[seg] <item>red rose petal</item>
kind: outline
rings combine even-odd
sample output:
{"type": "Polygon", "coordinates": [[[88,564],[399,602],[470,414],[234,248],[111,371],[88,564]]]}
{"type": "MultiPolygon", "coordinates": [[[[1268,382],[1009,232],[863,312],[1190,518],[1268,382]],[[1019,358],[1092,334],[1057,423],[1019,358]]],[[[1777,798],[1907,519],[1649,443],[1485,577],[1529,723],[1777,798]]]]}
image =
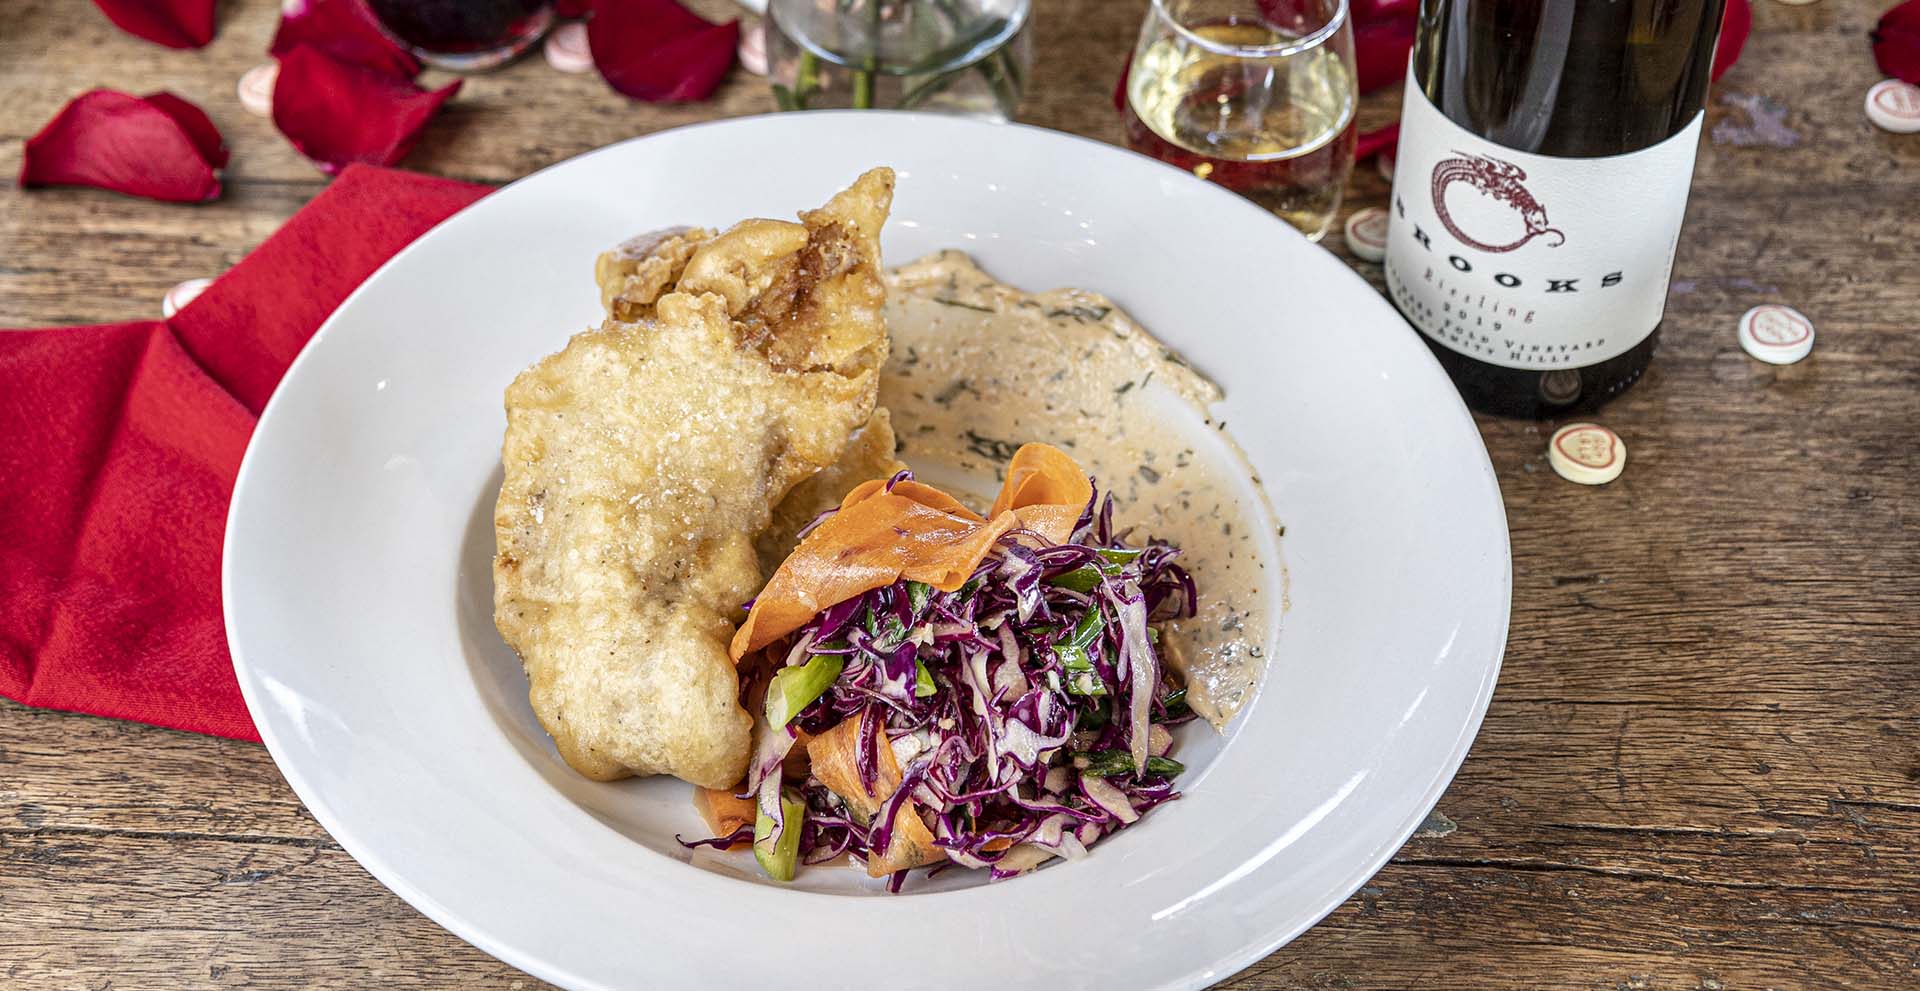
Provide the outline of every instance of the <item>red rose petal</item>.
{"type": "Polygon", "coordinates": [[[569,19],[583,18],[589,16],[594,5],[593,0],[557,0],[555,7],[555,15],[560,18],[569,19]]]}
{"type": "Polygon", "coordinates": [[[1882,17],[1870,35],[1876,63],[1882,72],[1909,83],[1920,85],[1920,0],[1909,0],[1891,9],[1882,17]]]}
{"type": "MultiPolygon", "coordinates": [[[[1295,35],[1304,35],[1326,23],[1327,6],[1319,0],[1257,0],[1261,19],[1273,26],[1295,35]]],[[[1420,0],[1352,0],[1349,6],[1349,17],[1356,29],[1380,22],[1402,20],[1412,23],[1417,15],[1420,0]]]]}
{"type": "Polygon", "coordinates": [[[203,47],[214,37],[215,0],[94,0],[96,6],[117,26],[128,33],[170,48],[182,49],[203,47]]]}
{"type": "Polygon", "coordinates": [[[1419,5],[1418,0],[1354,0],[1350,7],[1353,20],[1358,25],[1373,23],[1379,21],[1400,18],[1413,19],[1417,14],[1419,5]]]}
{"type": "Polygon", "coordinates": [[[588,23],[589,44],[596,66],[614,90],[648,103],[701,100],[710,94],[734,63],[739,33],[738,20],[715,26],[670,0],[598,0],[588,23]]]}
{"type": "Polygon", "coordinates": [[[1372,130],[1359,133],[1356,144],[1356,160],[1362,161],[1381,153],[1392,153],[1397,147],[1399,125],[1398,122],[1372,130]]]}
{"type": "Polygon", "coordinates": [[[430,117],[462,86],[457,80],[438,90],[427,92],[408,81],[341,60],[315,48],[300,44],[279,58],[280,69],[273,95],[272,117],[277,128],[325,173],[333,174],[353,161],[383,166],[395,164],[410,151],[430,117]]]}
{"type": "Polygon", "coordinates": [[[1357,26],[1354,37],[1359,91],[1365,93],[1396,83],[1404,78],[1415,33],[1415,20],[1411,17],[1384,20],[1357,26]]]}
{"type": "Polygon", "coordinates": [[[1748,0],[1727,0],[1710,76],[1711,80],[1717,80],[1729,70],[1737,60],[1749,35],[1752,24],[1752,14],[1748,0]]]}
{"type": "Polygon", "coordinates": [[[381,29],[365,5],[357,0],[293,0],[283,6],[279,25],[267,53],[278,58],[304,44],[319,50],[337,59],[390,75],[410,79],[419,74],[422,66],[418,59],[395,42],[381,29]]]}
{"type": "Polygon", "coordinates": [[[1266,24],[1297,36],[1308,33],[1310,23],[1317,19],[1323,19],[1322,6],[1315,1],[1310,8],[1305,0],[1259,0],[1257,7],[1261,18],[1266,24]]]}
{"type": "Polygon", "coordinates": [[[115,91],[96,89],[74,99],[41,131],[26,141],[20,177],[21,186],[78,185],[97,187],[136,196],[171,202],[202,202],[219,197],[222,188],[215,169],[226,160],[218,135],[203,113],[184,100],[165,95],[160,104],[115,91]],[[203,153],[201,146],[210,133],[218,162],[203,153]],[[185,126],[175,114],[192,118],[185,126]]]}
{"type": "Polygon", "coordinates": [[[143,99],[173,119],[192,142],[203,160],[215,168],[223,168],[229,161],[229,152],[217,128],[203,110],[182,98],[163,91],[147,95],[143,99]]]}

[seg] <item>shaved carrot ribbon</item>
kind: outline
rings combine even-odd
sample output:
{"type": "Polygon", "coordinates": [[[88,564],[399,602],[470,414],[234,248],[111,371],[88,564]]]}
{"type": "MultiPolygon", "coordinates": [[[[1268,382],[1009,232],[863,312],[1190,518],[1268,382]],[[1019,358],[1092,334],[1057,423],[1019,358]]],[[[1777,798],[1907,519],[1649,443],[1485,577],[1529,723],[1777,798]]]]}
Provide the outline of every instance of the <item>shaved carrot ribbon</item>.
{"type": "Polygon", "coordinates": [[[1029,530],[1050,544],[1064,543],[1092,499],[1092,486],[1081,466],[1065,453],[1046,444],[1026,444],[1009,461],[1005,482],[986,519],[937,488],[907,479],[889,487],[884,479],[865,482],[848,493],[839,510],[811,531],[769,580],[733,639],[730,652],[735,661],[790,634],[833,605],[905,578],[951,592],[964,584],[1002,536],[1012,531],[1029,530]]]}
{"type": "MultiPolygon", "coordinates": [[[[861,782],[856,751],[862,719],[854,715],[812,739],[808,747],[813,773],[823,785],[841,797],[864,821],[877,815],[902,782],[902,773],[891,746],[878,722],[873,724],[877,770],[874,790],[868,791],[861,782]]],[[[892,815],[892,829],[886,849],[869,853],[866,867],[870,877],[880,878],[901,870],[933,864],[947,859],[945,851],[935,844],[935,838],[912,804],[899,804],[892,815]]]]}

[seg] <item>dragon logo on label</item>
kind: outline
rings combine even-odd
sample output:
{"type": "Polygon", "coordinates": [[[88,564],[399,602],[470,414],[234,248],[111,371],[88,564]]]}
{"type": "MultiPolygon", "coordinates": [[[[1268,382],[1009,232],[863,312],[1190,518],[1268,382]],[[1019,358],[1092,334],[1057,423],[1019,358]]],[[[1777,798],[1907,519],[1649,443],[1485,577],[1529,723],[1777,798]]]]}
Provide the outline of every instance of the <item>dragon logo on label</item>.
{"type": "Polygon", "coordinates": [[[1493,157],[1456,151],[1454,157],[1440,160],[1432,171],[1431,194],[1434,211],[1445,228],[1463,244],[1488,253],[1512,252],[1543,234],[1556,238],[1546,246],[1556,247],[1566,242],[1565,233],[1549,225],[1545,209],[1522,184],[1528,175],[1520,166],[1493,157]],[[1485,215],[1456,217],[1448,208],[1445,192],[1455,183],[1464,183],[1483,195],[1483,202],[1490,206],[1496,205],[1517,214],[1523,227],[1519,233],[1503,243],[1491,243],[1491,238],[1504,235],[1489,235],[1484,239],[1467,234],[1460,221],[1465,220],[1484,231],[1498,220],[1485,215]]]}

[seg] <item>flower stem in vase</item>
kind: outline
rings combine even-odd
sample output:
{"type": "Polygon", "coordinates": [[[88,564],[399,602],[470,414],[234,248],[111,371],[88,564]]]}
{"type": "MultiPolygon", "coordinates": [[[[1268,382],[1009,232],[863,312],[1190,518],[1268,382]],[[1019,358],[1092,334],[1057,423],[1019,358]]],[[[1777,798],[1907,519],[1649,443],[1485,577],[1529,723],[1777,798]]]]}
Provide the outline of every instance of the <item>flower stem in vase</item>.
{"type": "Polygon", "coordinates": [[[868,3],[869,19],[869,50],[865,58],[863,68],[854,72],[852,106],[856,109],[868,109],[874,107],[875,75],[878,69],[878,52],[882,27],[882,3],[878,0],[868,3]]]}
{"type": "Polygon", "coordinates": [[[781,109],[788,111],[808,109],[808,102],[812,94],[818,87],[818,57],[811,52],[803,51],[799,56],[794,85],[791,91],[777,85],[773,86],[776,102],[781,109]]]}
{"type": "Polygon", "coordinates": [[[874,71],[871,67],[872,61],[871,56],[868,61],[869,68],[855,71],[853,75],[853,84],[852,107],[856,109],[867,109],[872,107],[874,102],[874,71]]]}

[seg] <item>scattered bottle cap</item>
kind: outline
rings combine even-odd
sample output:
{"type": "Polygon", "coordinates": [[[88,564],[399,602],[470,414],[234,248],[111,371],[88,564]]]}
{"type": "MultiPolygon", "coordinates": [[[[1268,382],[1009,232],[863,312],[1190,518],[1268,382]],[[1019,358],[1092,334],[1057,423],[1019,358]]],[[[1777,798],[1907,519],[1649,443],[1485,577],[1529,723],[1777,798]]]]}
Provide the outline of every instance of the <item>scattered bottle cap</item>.
{"type": "Polygon", "coordinates": [[[1920,133],[1920,87],[1902,80],[1889,78],[1875,84],[1867,93],[1865,104],[1866,114],[1873,123],[1883,129],[1895,133],[1920,133]]]}
{"type": "Polygon", "coordinates": [[[1603,484],[1618,478],[1623,471],[1626,459],[1626,447],[1620,437],[1610,429],[1595,423],[1582,422],[1565,425],[1552,435],[1548,450],[1549,462],[1556,473],[1569,481],[1589,485],[1603,484]]]}
{"type": "Polygon", "coordinates": [[[752,24],[742,32],[737,51],[738,60],[742,68],[755,75],[766,77],[769,70],[766,49],[765,24],[763,19],[752,24]]]}
{"type": "Polygon", "coordinates": [[[170,319],[179,311],[187,306],[203,292],[214,280],[210,278],[196,278],[179,283],[167,291],[162,300],[161,310],[163,319],[170,319]]]}
{"type": "Polygon", "coordinates": [[[1383,152],[1375,156],[1376,168],[1380,176],[1390,184],[1393,180],[1396,161],[1394,154],[1390,152],[1383,152]]]}
{"type": "Polygon", "coordinates": [[[575,74],[589,72],[595,67],[588,39],[586,24],[578,22],[570,22],[555,28],[548,36],[543,47],[543,55],[551,67],[564,73],[575,74]]]}
{"type": "Polygon", "coordinates": [[[1815,330],[1810,320],[1793,308],[1777,304],[1763,304],[1747,310],[1738,320],[1738,338],[1741,346],[1750,356],[1765,362],[1784,365],[1798,362],[1810,353],[1815,337],[1815,330]]]}
{"type": "Polygon", "coordinates": [[[1385,254],[1388,225],[1388,215],[1385,209],[1378,207],[1369,207],[1357,211],[1348,218],[1345,227],[1345,239],[1350,251],[1362,260],[1376,263],[1382,261],[1385,254]]]}
{"type": "Polygon", "coordinates": [[[279,67],[277,62],[268,62],[251,68],[242,75],[237,84],[238,100],[246,111],[256,116],[264,118],[271,117],[273,93],[279,67]]]}

